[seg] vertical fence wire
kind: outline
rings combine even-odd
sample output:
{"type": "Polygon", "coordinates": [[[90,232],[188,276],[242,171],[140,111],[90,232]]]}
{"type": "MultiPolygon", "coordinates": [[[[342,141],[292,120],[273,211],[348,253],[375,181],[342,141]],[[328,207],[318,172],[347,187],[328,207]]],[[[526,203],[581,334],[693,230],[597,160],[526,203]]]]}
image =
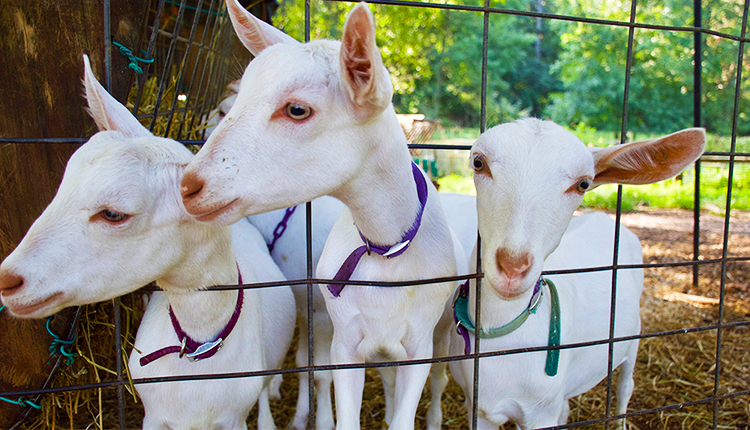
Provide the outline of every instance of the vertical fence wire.
{"type": "MultiPolygon", "coordinates": [[[[156,29],[159,28],[159,23],[163,13],[165,3],[164,0],[160,0],[157,5],[157,9],[152,26],[153,31],[151,33],[146,51],[147,58],[153,58],[154,50],[157,34],[156,29]]],[[[138,87],[137,93],[134,102],[134,106],[132,112],[137,117],[141,100],[150,68],[153,63],[146,63],[143,67],[144,73],[137,77],[138,87]]]]}
{"type": "MultiPolygon", "coordinates": [[[[115,335],[116,373],[116,377],[119,384],[116,388],[117,401],[118,405],[118,420],[120,429],[125,430],[126,426],[125,409],[123,377],[123,371],[122,338],[121,315],[121,300],[120,297],[113,299],[114,312],[113,313],[115,335]]],[[[111,79],[112,66],[111,49],[111,7],[110,0],[104,0],[103,11],[103,19],[105,50],[104,54],[105,62],[105,82],[107,91],[112,92],[111,79]]]]}
{"type": "Polygon", "coordinates": [[[738,44],[737,71],[735,86],[729,165],[723,235],[720,282],[718,327],[716,337],[716,357],[714,374],[713,407],[713,429],[716,430],[719,426],[719,411],[721,406],[719,400],[721,385],[721,379],[722,362],[721,364],[724,316],[726,280],[727,276],[728,250],[729,231],[731,214],[732,194],[736,144],[740,97],[742,85],[742,71],[745,45],[744,41],[748,23],[748,9],[750,5],[750,0],[745,0],[744,4],[741,33],[741,39],[738,44]]]}
{"type": "MultiPolygon", "coordinates": [[[[178,90],[182,85],[188,60],[189,60],[191,51],[193,48],[193,41],[202,13],[202,1],[201,1],[195,11],[188,39],[186,43],[186,48],[178,71],[178,75],[175,84],[175,90],[172,98],[171,105],[172,107],[168,117],[164,135],[168,136],[171,128],[179,98],[182,93],[178,90]]],[[[187,113],[187,106],[184,112],[187,113]]]]}
{"type": "MultiPolygon", "coordinates": [[[[481,278],[476,278],[475,311],[475,330],[476,334],[475,339],[474,352],[476,356],[473,361],[473,382],[471,423],[472,429],[478,429],[478,410],[480,359],[479,355],[481,351],[480,346],[481,340],[479,334],[482,330],[481,323],[481,278]]],[[[480,132],[482,133],[486,130],[487,90],[487,76],[488,56],[489,34],[489,21],[490,15],[488,11],[483,12],[482,60],[481,71],[480,132]]],[[[478,234],[477,239],[477,253],[476,257],[477,265],[477,272],[481,272],[481,238],[478,234]]],[[[490,6],[490,0],[484,0],[484,5],[486,9],[490,6]]]]}
{"type": "MultiPolygon", "coordinates": [[[[161,78],[159,82],[159,88],[157,94],[153,113],[149,115],[151,118],[149,129],[152,133],[156,125],[162,98],[165,91],[169,85],[168,80],[170,77],[170,71],[179,33],[181,27],[182,19],[185,9],[185,4],[186,0],[180,0],[179,7],[173,30],[171,37],[171,41],[168,50],[161,78]]],[[[157,31],[156,27],[153,31],[157,31]]]]}
{"type": "MultiPolygon", "coordinates": [[[[694,164],[694,182],[693,229],[693,260],[697,262],[692,266],[693,286],[697,290],[699,279],[699,265],[697,261],[700,255],[700,215],[701,199],[700,184],[701,162],[699,158],[694,164]]],[[[702,102],[702,33],[695,30],[693,34],[694,38],[693,95],[693,127],[701,127],[702,121],[702,114],[701,110],[702,102]]],[[[693,0],[693,7],[694,17],[693,26],[698,29],[702,27],[702,9],[701,0],[693,0]]]]}
{"type": "MultiPolygon", "coordinates": [[[[185,131],[185,135],[183,135],[183,130],[188,114],[188,108],[193,100],[193,85],[195,81],[197,72],[202,58],[205,53],[207,62],[210,51],[206,47],[206,39],[208,35],[214,8],[215,3],[221,0],[211,0],[208,10],[206,12],[206,24],[204,25],[203,32],[200,43],[198,45],[198,51],[190,78],[190,83],[187,89],[185,102],[186,108],[182,115],[177,135],[186,138],[193,126],[196,115],[190,116],[190,125],[185,131]]],[[[214,23],[219,22],[219,12],[216,12],[216,16],[214,23]]],[[[200,110],[194,106],[194,113],[200,110]]],[[[201,109],[199,115],[204,114],[201,109]]],[[[201,11],[196,11],[197,16],[201,11]]],[[[219,8],[220,9],[223,2],[221,2],[219,8]]],[[[205,66],[203,70],[205,71],[205,66]]]]}
{"type": "MultiPolygon", "coordinates": [[[[224,1],[218,0],[214,0],[218,2],[218,6],[215,17],[212,24],[207,19],[206,28],[212,26],[211,35],[208,42],[208,46],[203,45],[206,52],[206,57],[204,61],[196,94],[199,95],[209,92],[211,81],[210,77],[214,71],[213,63],[210,59],[217,59],[218,55],[216,54],[218,41],[221,34],[221,29],[225,24],[227,18],[222,16],[226,14],[226,6],[224,1]]],[[[195,105],[189,128],[187,129],[192,129],[196,119],[201,120],[206,112],[211,110],[211,103],[219,98],[217,93],[215,95],[207,97],[203,97],[199,104],[195,105]]],[[[193,80],[191,81],[191,89],[192,91],[193,80]]],[[[196,66],[200,62],[196,60],[196,66]]],[[[190,90],[189,94],[193,94],[190,90]]]]}
{"type": "MultiPolygon", "coordinates": [[[[306,244],[307,266],[307,325],[308,331],[307,335],[308,349],[308,401],[308,429],[312,429],[316,428],[316,414],[315,412],[320,405],[315,405],[314,356],[314,336],[313,323],[314,325],[313,305],[314,295],[312,278],[314,277],[312,240],[312,202],[306,202],[306,244]]],[[[311,0],[305,0],[304,41],[310,42],[311,20],[311,0]]],[[[300,332],[300,336],[304,335],[300,332]]]]}
{"type": "MultiPolygon", "coordinates": [[[[605,430],[609,430],[612,402],[613,368],[616,315],[617,291],[619,242],[621,229],[623,186],[618,184],[613,247],[613,252],[611,288],[610,315],[608,341],[608,354],[605,415],[605,430]]],[[[637,4],[637,0],[632,0],[630,12],[626,58],[626,64],[624,80],[622,118],[620,136],[620,144],[625,144],[627,140],[628,120],[630,89],[630,82],[633,58],[633,50],[635,27],[637,4]]]]}

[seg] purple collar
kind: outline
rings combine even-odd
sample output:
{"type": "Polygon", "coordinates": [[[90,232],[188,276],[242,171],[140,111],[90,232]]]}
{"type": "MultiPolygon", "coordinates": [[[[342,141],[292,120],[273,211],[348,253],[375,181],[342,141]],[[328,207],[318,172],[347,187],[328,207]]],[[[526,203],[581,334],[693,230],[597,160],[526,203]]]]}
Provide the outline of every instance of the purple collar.
{"type": "Polygon", "coordinates": [[[273,238],[271,242],[267,245],[268,247],[269,253],[273,253],[274,248],[277,241],[283,234],[287,228],[287,224],[291,216],[294,212],[298,206],[294,206],[286,209],[284,216],[280,222],[277,225],[273,232],[273,238]]]}
{"type": "MultiPolygon", "coordinates": [[[[420,204],[419,212],[414,222],[407,232],[402,236],[402,240],[397,244],[390,246],[384,246],[375,244],[371,242],[360,232],[359,233],[361,238],[365,244],[355,249],[346,259],[332,280],[338,281],[349,280],[362,256],[366,253],[374,252],[387,258],[391,258],[400,255],[406,251],[421,225],[421,221],[428,195],[428,189],[424,176],[416,164],[412,163],[412,170],[417,189],[418,197],[420,204]]],[[[341,284],[329,284],[327,287],[334,297],[339,297],[345,285],[341,284]]]]}
{"type": "MultiPolygon", "coordinates": [[[[220,350],[223,345],[223,341],[231,332],[235,326],[240,316],[243,304],[244,290],[240,289],[234,311],[228,323],[213,341],[202,343],[195,341],[186,333],[182,329],[170,305],[169,309],[169,313],[173,328],[181,343],[181,346],[171,346],[163,348],[140,358],[140,365],[144,366],[159,358],[172,353],[178,353],[181,359],[185,354],[191,362],[209,358],[216,354],[220,350]]],[[[242,276],[237,265],[239,282],[238,285],[242,285],[242,276]]]]}

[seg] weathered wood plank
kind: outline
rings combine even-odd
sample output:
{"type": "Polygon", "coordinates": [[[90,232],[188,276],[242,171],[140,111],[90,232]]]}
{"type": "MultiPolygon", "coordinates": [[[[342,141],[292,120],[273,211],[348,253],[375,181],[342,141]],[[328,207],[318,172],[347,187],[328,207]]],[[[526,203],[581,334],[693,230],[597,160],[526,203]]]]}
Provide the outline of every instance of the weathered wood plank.
{"type": "MultiPolygon", "coordinates": [[[[83,0],[44,0],[31,2],[24,0],[4,0],[0,13],[0,50],[3,54],[3,65],[0,69],[0,136],[9,138],[88,137],[96,130],[94,124],[85,111],[81,80],[83,75],[82,54],[89,54],[96,76],[104,77],[104,22],[103,1],[83,0]]],[[[78,144],[0,144],[0,258],[5,258],[15,247],[30,226],[51,200],[61,179],[65,164],[78,144]]],[[[0,316],[0,392],[39,388],[46,376],[49,343],[51,339],[44,329],[44,322],[12,319],[4,311],[0,316]]],[[[136,47],[144,32],[148,2],[137,0],[119,0],[112,3],[111,24],[113,37],[127,46],[136,47]]],[[[123,101],[128,91],[131,72],[124,57],[115,50],[112,55],[113,61],[112,85],[115,96],[123,101]]],[[[0,428],[8,428],[21,409],[0,401],[0,428]]],[[[58,333],[67,325],[61,322],[58,333]]]]}

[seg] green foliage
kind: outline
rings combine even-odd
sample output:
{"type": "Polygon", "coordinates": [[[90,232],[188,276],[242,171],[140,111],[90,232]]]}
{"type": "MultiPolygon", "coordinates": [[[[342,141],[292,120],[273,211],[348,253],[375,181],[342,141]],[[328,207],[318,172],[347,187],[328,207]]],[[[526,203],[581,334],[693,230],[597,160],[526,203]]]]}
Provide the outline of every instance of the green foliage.
{"type": "MultiPolygon", "coordinates": [[[[601,129],[615,130],[621,128],[628,29],[581,23],[554,22],[553,25],[559,33],[565,48],[553,68],[563,78],[564,90],[551,95],[552,103],[545,113],[558,123],[574,126],[581,123],[601,129]]],[[[693,38],[692,33],[639,29],[634,32],[633,61],[629,94],[628,129],[637,131],[668,132],[691,126],[693,119],[693,38]]],[[[702,88],[703,96],[702,109],[703,123],[710,131],[727,135],[731,133],[738,50],[737,42],[704,35],[702,88]]],[[[692,4],[673,0],[662,2],[638,3],[636,22],[672,26],[691,26],[693,17],[692,4]]],[[[732,34],[740,34],[742,1],[732,0],[703,2],[703,26],[732,34]]],[[[584,2],[565,2],[559,6],[563,13],[623,21],[629,21],[628,3],[589,0],[584,2]]],[[[740,101],[739,132],[743,134],[750,132],[750,118],[744,113],[750,105],[750,96],[743,95],[740,101]]]]}
{"type": "Polygon", "coordinates": [[[439,191],[442,192],[451,193],[470,194],[475,195],[476,191],[474,185],[473,178],[455,175],[450,175],[438,179],[439,191]]]}

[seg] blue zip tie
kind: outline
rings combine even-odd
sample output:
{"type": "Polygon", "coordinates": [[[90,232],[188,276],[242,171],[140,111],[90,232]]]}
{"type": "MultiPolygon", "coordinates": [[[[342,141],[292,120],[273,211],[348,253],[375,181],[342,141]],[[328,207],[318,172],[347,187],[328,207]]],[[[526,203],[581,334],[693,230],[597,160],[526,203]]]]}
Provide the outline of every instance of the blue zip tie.
{"type": "Polygon", "coordinates": [[[0,312],[1,312],[5,309],[5,305],[1,305],[3,306],[0,306],[0,312]]]}
{"type": "Polygon", "coordinates": [[[29,400],[25,400],[21,397],[20,396],[18,400],[13,400],[3,397],[0,396],[0,400],[13,404],[25,407],[31,407],[35,409],[40,410],[41,409],[41,405],[37,404],[34,402],[29,400]]]}
{"type": "MultiPolygon", "coordinates": [[[[112,44],[119,49],[120,53],[126,57],[130,62],[128,66],[130,68],[141,75],[143,72],[142,68],[137,64],[140,62],[148,64],[153,63],[154,59],[143,59],[135,56],[131,50],[123,45],[113,40],[112,39],[112,44]]],[[[142,50],[145,54],[147,53],[142,50]]]]}
{"type": "Polygon", "coordinates": [[[74,361],[74,357],[78,356],[76,352],[68,351],[64,349],[67,346],[71,346],[76,340],[76,336],[75,332],[72,340],[64,340],[51,331],[50,324],[52,317],[48,317],[46,324],[46,328],[48,332],[53,338],[52,342],[49,349],[51,357],[58,353],[66,357],[67,356],[66,365],[70,366],[74,361]]]}

